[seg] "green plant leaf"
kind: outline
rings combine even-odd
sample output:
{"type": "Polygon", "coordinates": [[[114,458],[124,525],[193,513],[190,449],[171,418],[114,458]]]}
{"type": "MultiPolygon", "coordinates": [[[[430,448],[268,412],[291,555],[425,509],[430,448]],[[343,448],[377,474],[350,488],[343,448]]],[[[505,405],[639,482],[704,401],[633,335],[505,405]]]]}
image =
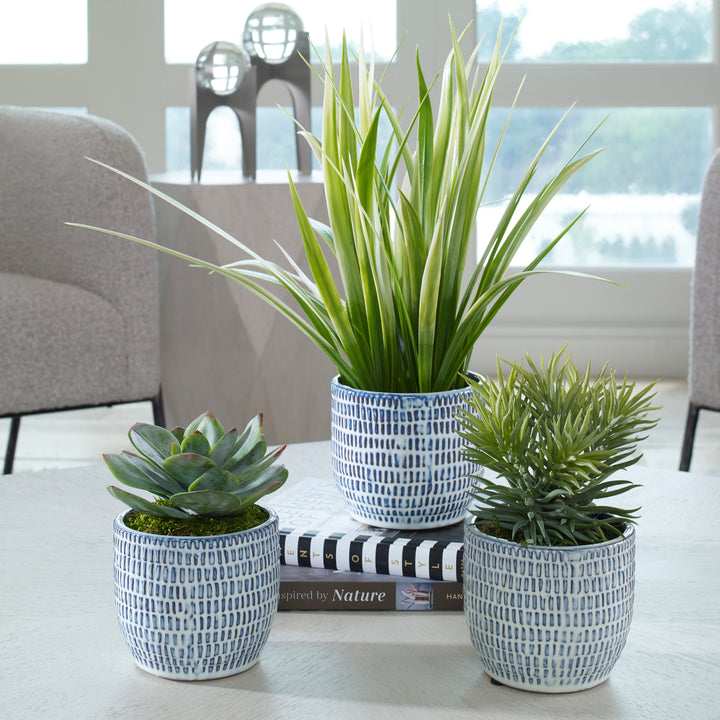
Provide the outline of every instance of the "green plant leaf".
{"type": "Polygon", "coordinates": [[[189,518],[189,514],[178,508],[161,505],[151,502],[114,486],[109,486],[107,489],[109,493],[126,504],[133,509],[153,516],[181,519],[189,518]]]}
{"type": "Polygon", "coordinates": [[[233,471],[241,485],[274,463],[278,459],[285,449],[287,445],[283,445],[272,451],[263,457],[261,456],[256,460],[244,466],[235,466],[233,471]]]}
{"type": "Polygon", "coordinates": [[[217,466],[213,466],[200,476],[188,487],[188,491],[193,492],[204,490],[213,490],[225,492],[232,492],[238,489],[240,485],[240,479],[233,474],[217,466]]]}
{"type": "Polygon", "coordinates": [[[255,445],[247,452],[243,454],[238,458],[238,453],[231,461],[233,464],[227,469],[231,472],[236,475],[240,474],[247,468],[259,462],[264,457],[267,450],[267,443],[264,437],[261,437],[255,445]]]}
{"type": "Polygon", "coordinates": [[[173,450],[173,444],[177,444],[175,436],[169,431],[161,427],[144,423],[137,423],[129,430],[129,439],[133,446],[143,455],[156,464],[161,466],[165,457],[171,454],[173,450]]]}
{"type": "Polygon", "coordinates": [[[355,183],[357,187],[357,198],[361,206],[367,208],[372,206],[376,169],[375,165],[378,131],[381,110],[379,107],[374,114],[369,128],[362,144],[359,160],[355,177],[355,183]]]}
{"type": "Polygon", "coordinates": [[[183,490],[184,488],[170,476],[160,470],[157,466],[134,454],[124,451],[120,454],[103,454],[104,461],[111,472],[118,480],[127,485],[135,488],[148,491],[162,497],[167,497],[172,494],[183,490]]]}
{"type": "Polygon", "coordinates": [[[186,439],[192,434],[199,431],[207,440],[209,448],[215,445],[218,441],[226,433],[222,425],[215,415],[209,412],[205,412],[189,424],[185,430],[184,434],[186,439]]]}
{"type": "Polygon", "coordinates": [[[233,428],[224,435],[215,445],[210,451],[208,455],[213,462],[220,467],[227,469],[226,465],[230,463],[234,454],[239,448],[242,442],[237,429],[233,428]]]}
{"type": "Polygon", "coordinates": [[[245,505],[241,499],[230,493],[213,490],[201,490],[174,495],[169,499],[176,506],[200,514],[214,516],[229,515],[242,509],[245,505]]]}
{"type": "Polygon", "coordinates": [[[208,438],[198,429],[191,433],[186,435],[183,440],[180,449],[180,453],[192,453],[197,455],[208,456],[211,448],[208,438]]]}
{"type": "Polygon", "coordinates": [[[254,503],[265,495],[275,491],[284,484],[288,476],[288,472],[286,468],[282,466],[272,466],[264,469],[246,480],[240,487],[232,493],[243,501],[243,508],[254,503]]]}
{"type": "Polygon", "coordinates": [[[309,222],[314,233],[325,242],[329,249],[334,252],[335,242],[334,244],[333,232],[331,227],[315,219],[309,218],[309,222]]]}
{"type": "Polygon", "coordinates": [[[183,490],[189,488],[197,479],[211,468],[216,467],[213,461],[208,457],[191,453],[181,453],[166,458],[162,464],[163,469],[181,485],[183,490]]]}
{"type": "Polygon", "coordinates": [[[226,464],[235,464],[242,460],[245,456],[254,451],[259,443],[265,443],[262,433],[262,423],[263,417],[261,413],[250,420],[239,437],[231,457],[226,464]]]}

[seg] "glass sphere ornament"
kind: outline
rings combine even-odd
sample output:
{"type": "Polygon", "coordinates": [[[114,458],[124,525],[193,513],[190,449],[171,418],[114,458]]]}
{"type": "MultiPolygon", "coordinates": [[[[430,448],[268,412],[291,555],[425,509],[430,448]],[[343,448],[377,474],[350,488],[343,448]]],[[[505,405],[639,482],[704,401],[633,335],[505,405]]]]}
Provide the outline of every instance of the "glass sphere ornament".
{"type": "Polygon", "coordinates": [[[251,63],[250,57],[245,49],[233,43],[222,41],[216,41],[204,47],[199,54],[196,63],[196,75],[198,85],[211,90],[217,95],[230,95],[238,89],[251,63]]]}
{"type": "Polygon", "coordinates": [[[303,23],[298,14],[290,6],[280,3],[269,3],[258,6],[246,19],[244,38],[245,47],[248,52],[272,64],[278,64],[287,60],[295,50],[298,35],[303,29],[303,23]]]}

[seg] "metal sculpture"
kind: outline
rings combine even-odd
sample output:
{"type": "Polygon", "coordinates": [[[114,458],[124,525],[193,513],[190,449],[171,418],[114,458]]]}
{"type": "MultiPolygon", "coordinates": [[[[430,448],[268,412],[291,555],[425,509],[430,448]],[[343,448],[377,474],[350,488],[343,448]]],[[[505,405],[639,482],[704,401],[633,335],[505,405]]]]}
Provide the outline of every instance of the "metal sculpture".
{"type": "MultiPolygon", "coordinates": [[[[207,122],[212,111],[221,106],[229,107],[238,118],[243,152],[242,169],[244,178],[256,179],[256,114],[258,93],[267,82],[276,79],[285,85],[291,96],[294,119],[304,128],[311,129],[310,101],[311,81],[310,68],[306,61],[309,57],[309,36],[302,28],[302,21],[292,9],[278,2],[257,7],[247,19],[243,35],[244,48],[230,42],[218,41],[203,48],[196,61],[194,76],[194,90],[191,109],[191,176],[199,182],[201,177],[207,122]]],[[[296,146],[297,168],[302,175],[310,175],[312,170],[312,157],[309,145],[296,133],[296,146]]]]}

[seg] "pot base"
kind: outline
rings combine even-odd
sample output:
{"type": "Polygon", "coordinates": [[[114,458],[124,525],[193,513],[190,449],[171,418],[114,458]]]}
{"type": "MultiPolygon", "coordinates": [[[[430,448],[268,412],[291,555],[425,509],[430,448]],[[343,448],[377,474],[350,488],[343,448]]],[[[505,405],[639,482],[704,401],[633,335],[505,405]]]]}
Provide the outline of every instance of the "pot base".
{"type": "Polygon", "coordinates": [[[259,662],[259,657],[248,663],[238,667],[215,671],[211,673],[202,673],[194,674],[191,668],[185,667],[179,667],[174,671],[165,671],[151,665],[146,665],[139,661],[135,657],[137,667],[148,674],[165,679],[193,682],[225,678],[244,673],[253,667],[259,662]]]}
{"type": "Polygon", "coordinates": [[[547,694],[567,694],[585,691],[598,686],[607,681],[609,674],[604,677],[585,684],[581,687],[556,687],[538,686],[536,687],[521,683],[515,683],[509,680],[499,679],[495,677],[485,670],[485,674],[489,679],[492,685],[500,687],[507,687],[514,690],[547,694]]]}

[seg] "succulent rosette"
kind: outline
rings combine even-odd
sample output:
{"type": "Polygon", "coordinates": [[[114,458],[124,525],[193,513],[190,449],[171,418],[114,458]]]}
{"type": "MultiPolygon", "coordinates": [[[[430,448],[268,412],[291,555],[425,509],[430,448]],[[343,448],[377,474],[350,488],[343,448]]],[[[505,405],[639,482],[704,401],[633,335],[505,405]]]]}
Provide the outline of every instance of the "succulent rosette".
{"type": "Polygon", "coordinates": [[[252,505],[263,496],[279,488],[287,480],[288,472],[284,466],[274,464],[286,446],[269,451],[262,430],[262,414],[253,418],[241,433],[235,428],[226,432],[219,420],[207,411],[194,420],[185,428],[178,427],[171,430],[145,423],[137,423],[129,430],[129,439],[136,453],[127,451],[117,454],[105,454],[104,459],[112,474],[125,485],[152,493],[156,498],[154,502],[114,486],[108,487],[108,491],[133,509],[146,514],[167,518],[184,519],[197,515],[220,517],[234,514],[252,505]]]}

